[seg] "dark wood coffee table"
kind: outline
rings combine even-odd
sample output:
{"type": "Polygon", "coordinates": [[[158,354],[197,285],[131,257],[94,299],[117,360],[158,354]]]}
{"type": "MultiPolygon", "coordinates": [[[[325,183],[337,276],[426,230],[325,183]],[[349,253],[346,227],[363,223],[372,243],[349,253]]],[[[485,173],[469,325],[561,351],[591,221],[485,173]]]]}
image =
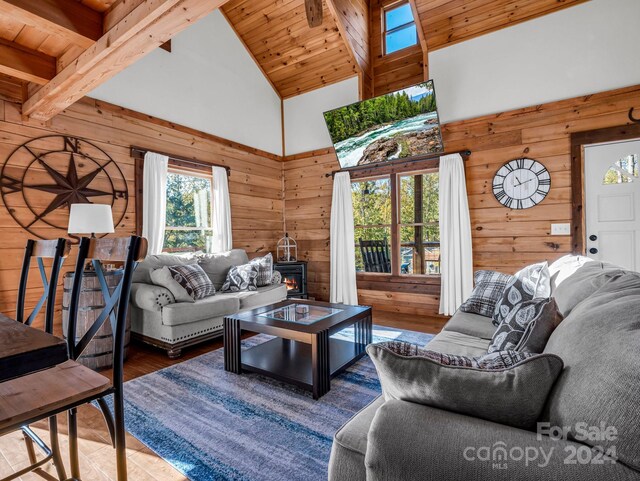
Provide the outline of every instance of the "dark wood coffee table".
{"type": "Polygon", "coordinates": [[[314,399],[318,399],[330,390],[330,380],[353,364],[365,354],[365,348],[372,340],[372,327],[371,308],[366,306],[353,306],[295,299],[291,299],[275,304],[225,317],[224,322],[224,354],[225,370],[239,374],[245,371],[258,373],[311,390],[314,399]],[[272,335],[276,338],[241,352],[241,330],[272,335]],[[353,338],[348,340],[330,337],[353,325],[353,338]],[[309,312],[304,314],[305,305],[309,312]]]}

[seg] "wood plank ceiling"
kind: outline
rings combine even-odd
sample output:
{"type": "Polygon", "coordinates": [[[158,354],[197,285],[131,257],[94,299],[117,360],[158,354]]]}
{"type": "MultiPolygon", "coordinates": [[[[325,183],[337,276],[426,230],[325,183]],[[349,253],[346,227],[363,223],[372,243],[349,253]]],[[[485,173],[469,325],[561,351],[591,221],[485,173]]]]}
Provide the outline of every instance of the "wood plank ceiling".
{"type": "MultiPolygon", "coordinates": [[[[285,98],[309,91],[363,72],[370,82],[375,74],[370,56],[381,55],[381,47],[372,43],[382,43],[380,16],[382,8],[403,0],[324,0],[324,20],[322,26],[312,29],[307,26],[303,0],[231,0],[223,8],[224,13],[280,96],[285,98]],[[362,45],[369,46],[369,52],[362,53],[362,45]],[[362,18],[367,24],[363,29],[362,18]],[[362,39],[364,32],[369,38],[362,39]]],[[[587,1],[583,0],[409,0],[415,8],[421,28],[421,45],[415,48],[424,52],[437,49],[587,1]]],[[[400,60],[395,64],[400,64],[405,51],[387,56],[400,60]]],[[[417,58],[422,62],[421,55],[412,56],[411,63],[417,58]]],[[[362,92],[366,95],[369,89],[361,85],[362,92]]]]}
{"type": "Polygon", "coordinates": [[[411,0],[423,34],[415,55],[408,49],[381,58],[381,8],[399,0],[323,0],[323,25],[312,29],[307,24],[303,0],[37,0],[0,0],[0,98],[24,103],[26,115],[46,120],[131,63],[213,9],[219,6],[266,76],[283,99],[359,74],[362,97],[367,97],[428,75],[427,52],[587,1],[583,0],[411,0]],[[406,74],[417,63],[415,75],[406,74]],[[78,79],[80,71],[86,80],[78,79]]]}
{"type": "Polygon", "coordinates": [[[429,50],[433,50],[495,31],[503,28],[582,3],[589,0],[414,0],[429,50]]]}
{"type": "Polygon", "coordinates": [[[282,98],[290,97],[352,76],[358,72],[358,68],[352,57],[326,2],[323,2],[323,24],[313,29],[308,26],[303,0],[231,0],[222,8],[224,13],[258,64],[282,98]]]}

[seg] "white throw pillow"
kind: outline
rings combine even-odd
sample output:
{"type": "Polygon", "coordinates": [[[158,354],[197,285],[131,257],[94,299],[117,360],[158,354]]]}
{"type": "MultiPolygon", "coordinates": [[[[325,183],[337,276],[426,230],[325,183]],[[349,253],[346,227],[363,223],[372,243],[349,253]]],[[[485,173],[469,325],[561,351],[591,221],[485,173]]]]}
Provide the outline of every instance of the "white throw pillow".
{"type": "Polygon", "coordinates": [[[551,287],[553,291],[563,282],[580,268],[589,262],[593,262],[593,259],[584,256],[576,255],[566,255],[555,261],[549,266],[549,270],[551,277],[551,287]]]}
{"type": "Polygon", "coordinates": [[[516,273],[515,277],[519,278],[522,282],[527,284],[532,290],[534,299],[539,298],[548,298],[551,294],[551,277],[548,264],[545,260],[545,262],[533,264],[525,267],[516,273]]]}

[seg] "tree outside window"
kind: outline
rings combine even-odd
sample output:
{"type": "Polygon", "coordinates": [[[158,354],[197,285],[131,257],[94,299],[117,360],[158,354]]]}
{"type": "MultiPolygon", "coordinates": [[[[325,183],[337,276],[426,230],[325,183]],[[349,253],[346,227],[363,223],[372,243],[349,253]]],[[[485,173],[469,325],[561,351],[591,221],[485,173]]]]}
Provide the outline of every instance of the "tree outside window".
{"type": "Polygon", "coordinates": [[[374,268],[371,261],[365,262],[363,255],[388,257],[398,263],[400,274],[439,275],[440,271],[439,198],[439,173],[435,172],[421,172],[353,182],[352,193],[356,255],[356,269],[360,272],[391,272],[390,263],[388,269],[381,270],[378,265],[374,268]],[[397,229],[399,241],[395,247],[391,241],[393,229],[397,229]],[[392,182],[397,182],[397,199],[392,198],[392,182]],[[392,212],[397,209],[396,223],[394,226],[392,212]],[[370,244],[377,244],[373,249],[370,244]],[[383,253],[379,254],[381,248],[383,253]]]}
{"type": "Polygon", "coordinates": [[[391,187],[389,178],[369,180],[352,183],[352,197],[354,220],[354,227],[356,251],[356,271],[365,271],[365,267],[361,249],[361,241],[384,241],[388,251],[391,234],[391,187]]]}
{"type": "Polygon", "coordinates": [[[164,251],[169,252],[194,251],[200,250],[209,251],[213,232],[211,223],[212,207],[212,177],[208,175],[202,175],[184,171],[172,170],[167,174],[167,193],[166,222],[164,244],[164,251]]]}
{"type": "Polygon", "coordinates": [[[400,177],[400,243],[401,247],[400,258],[401,272],[408,274],[440,274],[440,244],[439,221],[439,172],[432,172],[400,177]]]}

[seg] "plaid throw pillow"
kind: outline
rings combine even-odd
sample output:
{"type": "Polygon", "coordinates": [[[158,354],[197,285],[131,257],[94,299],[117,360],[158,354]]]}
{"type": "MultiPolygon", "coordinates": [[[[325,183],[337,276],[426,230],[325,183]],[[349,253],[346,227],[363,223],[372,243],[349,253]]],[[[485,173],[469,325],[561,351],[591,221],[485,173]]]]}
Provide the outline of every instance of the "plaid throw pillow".
{"type": "Polygon", "coordinates": [[[271,283],[273,275],[273,258],[271,253],[268,253],[267,255],[250,260],[250,264],[255,265],[258,270],[258,275],[256,279],[256,283],[258,287],[268,286],[271,283]]]}
{"type": "Polygon", "coordinates": [[[507,284],[514,276],[493,271],[480,270],[475,272],[474,276],[475,286],[469,298],[459,307],[461,311],[478,314],[487,317],[494,317],[496,303],[501,299],[505,290],[507,284]]]}
{"type": "Polygon", "coordinates": [[[196,300],[211,296],[215,294],[215,288],[209,278],[201,267],[196,264],[191,265],[186,265],[172,266],[168,267],[174,280],[180,284],[194,300],[196,300]]]}
{"type": "Polygon", "coordinates": [[[535,355],[534,353],[524,352],[518,352],[511,350],[507,350],[485,354],[471,358],[466,356],[440,353],[423,348],[417,345],[402,341],[390,341],[378,344],[379,347],[386,349],[400,356],[407,357],[417,357],[426,358],[436,362],[444,366],[452,366],[472,368],[487,370],[502,370],[513,366],[535,355]]]}

